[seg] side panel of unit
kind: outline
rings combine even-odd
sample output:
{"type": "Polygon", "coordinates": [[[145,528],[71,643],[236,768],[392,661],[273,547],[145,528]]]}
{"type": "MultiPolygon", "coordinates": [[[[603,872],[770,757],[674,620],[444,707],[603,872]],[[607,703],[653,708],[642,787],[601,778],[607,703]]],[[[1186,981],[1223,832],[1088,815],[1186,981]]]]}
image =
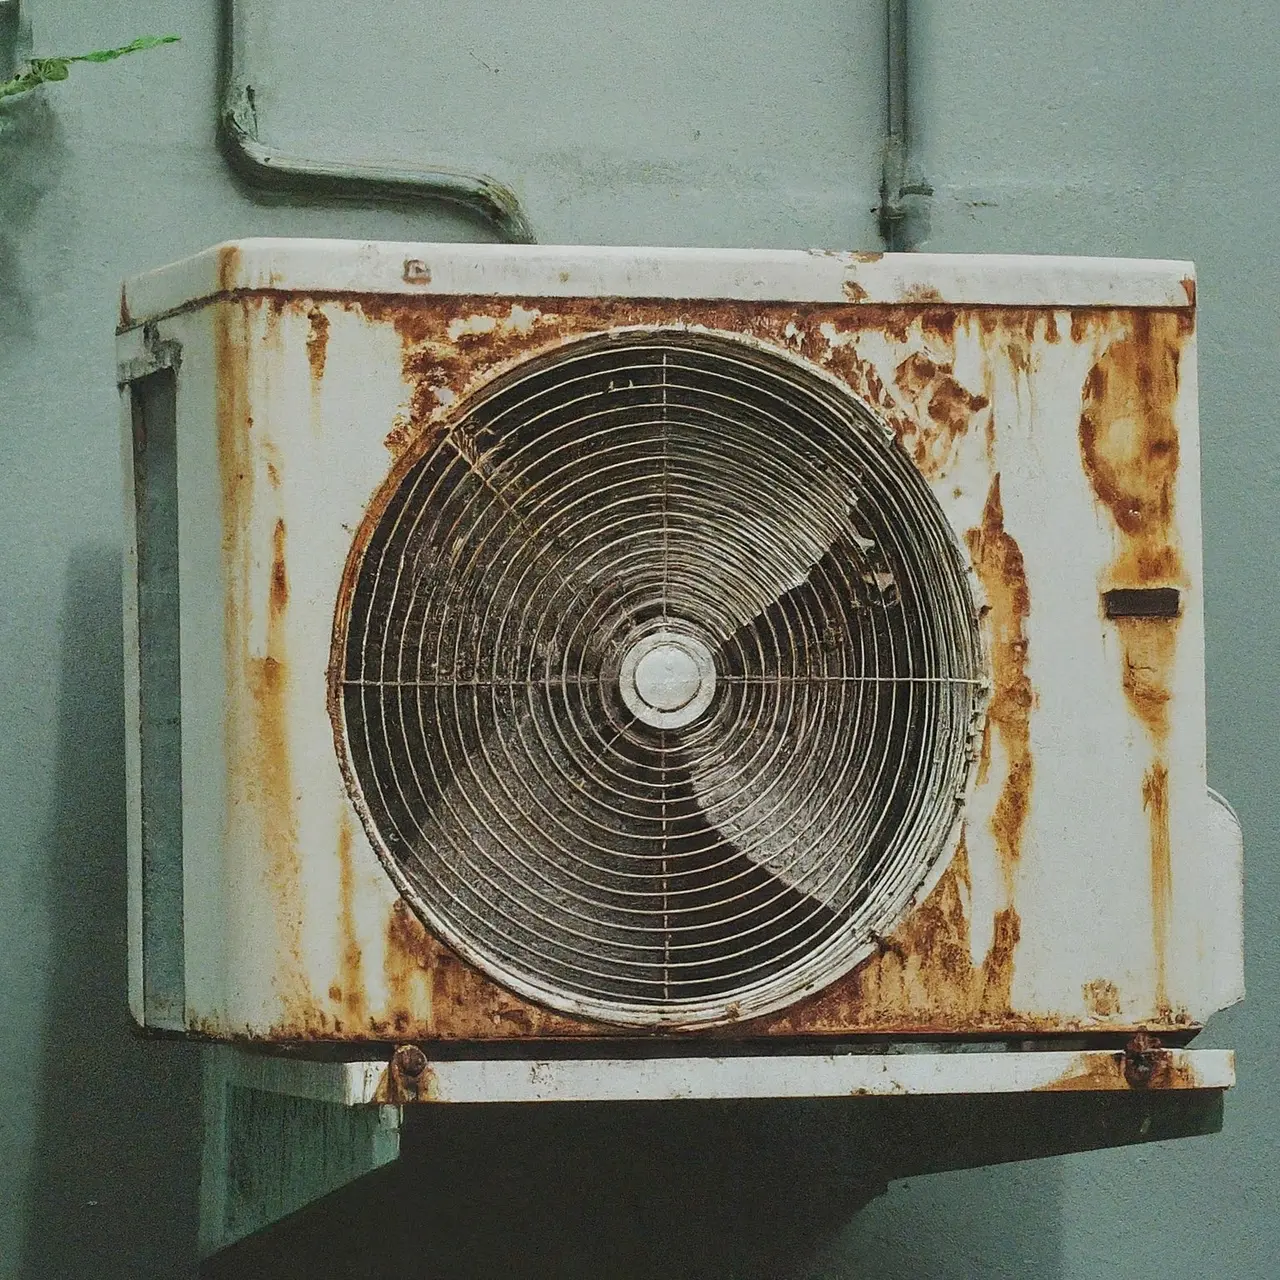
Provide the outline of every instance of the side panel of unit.
{"type": "Polygon", "coordinates": [[[126,522],[124,602],[128,790],[130,1006],[137,1021],[167,1031],[190,1026],[190,1009],[218,1008],[222,1002],[224,895],[221,785],[225,683],[221,639],[220,519],[217,498],[216,375],[212,311],[204,309],[123,333],[119,339],[126,522]]]}

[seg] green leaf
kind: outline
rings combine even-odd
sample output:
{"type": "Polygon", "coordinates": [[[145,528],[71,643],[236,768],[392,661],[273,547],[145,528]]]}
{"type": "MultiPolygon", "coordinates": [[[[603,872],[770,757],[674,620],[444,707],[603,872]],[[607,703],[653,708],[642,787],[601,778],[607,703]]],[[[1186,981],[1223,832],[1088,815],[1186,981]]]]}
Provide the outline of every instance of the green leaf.
{"type": "Polygon", "coordinates": [[[142,36],[121,47],[95,51],[82,55],[33,59],[13,78],[0,84],[0,99],[26,92],[43,83],[66,80],[70,72],[70,64],[77,62],[104,63],[132,53],[176,42],[181,38],[173,35],[159,36],[142,36]]]}
{"type": "Polygon", "coordinates": [[[125,55],[179,41],[180,37],[172,35],[165,36],[143,36],[134,40],[127,45],[112,49],[95,51],[84,55],[73,56],[65,60],[69,62],[91,62],[98,63],[110,61],[125,55]]]}

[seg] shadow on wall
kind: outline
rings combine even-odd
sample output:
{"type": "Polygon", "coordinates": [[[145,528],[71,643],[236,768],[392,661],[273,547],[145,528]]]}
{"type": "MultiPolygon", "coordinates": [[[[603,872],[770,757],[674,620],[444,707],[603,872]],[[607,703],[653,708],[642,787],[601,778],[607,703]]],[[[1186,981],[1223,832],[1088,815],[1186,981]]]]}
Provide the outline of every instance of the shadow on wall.
{"type": "Polygon", "coordinates": [[[18,236],[34,216],[40,200],[54,184],[66,150],[61,125],[40,90],[0,102],[0,341],[29,334],[32,329],[31,298],[19,268],[18,236]]]}
{"type": "Polygon", "coordinates": [[[50,957],[41,1068],[43,1095],[33,1136],[36,1157],[28,1196],[22,1275],[31,1277],[172,1278],[193,1272],[198,1169],[198,1058],[192,1047],[164,1042],[145,1042],[134,1033],[126,998],[126,890],[120,549],[97,544],[77,550],[71,557],[61,632],[56,793],[60,799],[48,841],[50,957]]]}
{"type": "Polygon", "coordinates": [[[833,1109],[808,1103],[682,1103],[633,1104],[479,1105],[409,1109],[401,1159],[278,1226],[219,1255],[200,1271],[205,1280],[290,1280],[323,1275],[327,1280],[498,1280],[640,1280],[778,1280],[809,1275],[816,1253],[883,1185],[865,1182],[865,1161],[850,1157],[848,1125],[832,1124],[833,1109]]]}
{"type": "Polygon", "coordinates": [[[211,1258],[200,1271],[205,1280],[491,1280],[850,1280],[865,1276],[909,1276],[916,1280],[1064,1274],[1061,1164],[1038,1157],[1218,1131],[1223,1103],[1220,1094],[1086,1092],[761,1101],[408,1107],[401,1160],[211,1258]],[[961,1169],[910,1188],[893,1186],[883,1195],[885,1181],[961,1169]]]}

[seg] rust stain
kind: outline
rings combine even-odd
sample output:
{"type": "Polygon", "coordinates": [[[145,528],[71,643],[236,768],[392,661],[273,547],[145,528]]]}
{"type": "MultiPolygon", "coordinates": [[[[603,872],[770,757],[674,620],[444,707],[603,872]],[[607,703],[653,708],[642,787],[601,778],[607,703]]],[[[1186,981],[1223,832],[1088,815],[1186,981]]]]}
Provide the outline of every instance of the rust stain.
{"type": "Polygon", "coordinates": [[[217,272],[218,292],[227,293],[235,290],[239,282],[241,255],[240,249],[235,245],[225,245],[218,252],[217,272]]]}
{"type": "Polygon", "coordinates": [[[1167,1018],[1170,1008],[1167,979],[1167,950],[1171,919],[1172,895],[1171,852],[1167,766],[1157,761],[1143,778],[1143,802],[1150,824],[1150,869],[1153,927],[1153,941],[1156,963],[1155,1001],[1158,1012],[1167,1018]]]}
{"type": "Polygon", "coordinates": [[[1057,1079],[1047,1085],[1039,1086],[1039,1091],[1099,1091],[1126,1092],[1138,1087],[1154,1090],[1196,1089],[1204,1087],[1197,1071],[1185,1063],[1176,1064],[1168,1049],[1151,1050],[1149,1061],[1150,1075],[1139,1085],[1134,1082],[1126,1053],[1121,1051],[1105,1054],[1097,1052],[1078,1055],[1069,1068],[1057,1079]]]}
{"type": "Polygon", "coordinates": [[[861,303],[866,302],[870,295],[866,289],[852,279],[847,279],[843,282],[842,290],[848,300],[853,303],[861,303]]]}
{"type": "Polygon", "coordinates": [[[914,304],[943,302],[943,297],[936,287],[922,284],[918,284],[909,287],[902,292],[902,300],[904,304],[914,304]]]}
{"type": "Polygon", "coordinates": [[[391,910],[386,931],[386,946],[384,952],[384,976],[388,992],[388,1007],[390,1020],[397,1032],[402,1034],[417,1020],[425,1019],[420,1026],[426,1036],[435,1036],[434,1002],[432,998],[431,970],[420,961],[420,949],[426,934],[403,900],[397,899],[391,910]]]}
{"type": "Polygon", "coordinates": [[[399,415],[384,438],[384,444],[393,457],[398,457],[407,449],[414,437],[414,428],[410,419],[399,415]]]}
{"type": "MultiPolygon", "coordinates": [[[[256,474],[268,447],[254,436],[256,429],[249,408],[247,379],[250,345],[249,317],[244,309],[222,302],[214,313],[218,447],[222,504],[225,662],[228,688],[246,693],[228,698],[226,722],[230,822],[238,822],[237,811],[255,815],[255,836],[264,847],[268,888],[274,908],[281,965],[279,991],[289,1022],[300,1020],[316,1027],[318,1015],[303,975],[296,814],[296,790],[288,738],[289,665],[286,651],[285,624],[289,598],[285,524],[277,519],[272,530],[270,571],[267,585],[265,646],[261,653],[250,652],[249,627],[256,584],[262,579],[250,524],[259,496],[256,474]]],[[[228,248],[220,257],[220,274],[231,279],[238,268],[238,252],[228,248]]]]}
{"type": "Polygon", "coordinates": [[[853,260],[858,262],[871,264],[881,261],[884,256],[883,252],[877,251],[856,251],[851,254],[853,260]]]}
{"type": "Polygon", "coordinates": [[[1010,996],[1021,921],[1012,905],[997,913],[991,946],[979,965],[971,957],[968,907],[970,893],[968,853],[963,841],[933,891],[879,947],[877,953],[840,980],[779,1013],[741,1024],[733,1034],[755,1036],[826,1034],[872,1030],[894,1032],[997,1030],[1031,1031],[1060,1026],[1060,1018],[1029,1019],[1010,1010],[1010,996]]]}
{"type": "Polygon", "coordinates": [[[1176,314],[1131,312],[1129,335],[1111,343],[1093,366],[1084,383],[1079,431],[1080,456],[1096,498],[1109,512],[1123,541],[1111,574],[1114,586],[1176,585],[1182,573],[1172,527],[1174,491],[1179,463],[1179,437],[1172,415],[1179,388],[1180,333],[1176,314]]]}
{"type": "Polygon", "coordinates": [[[979,783],[985,781],[990,769],[990,734],[998,735],[1006,760],[1006,776],[990,821],[1001,864],[1007,900],[1012,903],[1016,868],[1030,803],[1034,771],[1030,742],[1030,718],[1035,698],[1027,668],[1028,646],[1025,627],[1031,606],[1023,556],[1018,545],[1005,528],[1000,475],[996,473],[989,490],[980,527],[966,534],[970,553],[987,598],[986,623],[990,639],[993,685],[979,766],[979,783]]]}
{"type": "Polygon", "coordinates": [[[122,282],[120,293],[118,328],[117,332],[122,332],[132,326],[132,318],[128,306],[126,286],[122,282]]]}
{"type": "Polygon", "coordinates": [[[350,818],[344,809],[339,823],[337,849],[339,868],[339,891],[340,979],[330,987],[330,997],[340,1002],[343,1015],[342,1026],[363,1029],[368,1015],[362,950],[357,935],[354,900],[355,890],[353,835],[350,818]]]}
{"type": "Polygon", "coordinates": [[[921,351],[905,358],[895,369],[894,380],[903,397],[916,408],[916,429],[901,441],[925,475],[933,475],[943,469],[952,456],[956,443],[970,431],[974,416],[989,406],[987,396],[968,391],[954,378],[952,363],[936,361],[921,351]]]}
{"type": "MultiPolygon", "coordinates": [[[[395,903],[387,927],[386,974],[390,997],[390,1022],[408,1037],[447,1040],[485,1040],[511,1038],[561,1038],[620,1034],[618,1029],[551,1011],[527,1001],[501,987],[432,936],[403,901],[395,903]]],[[[374,1031],[392,1030],[374,1020],[374,1031]]]]}
{"type": "Polygon", "coordinates": [[[948,344],[953,344],[958,322],[957,310],[946,308],[930,308],[920,313],[919,318],[920,327],[925,334],[948,344]]]}
{"type": "Polygon", "coordinates": [[[1197,285],[1194,277],[1189,276],[1182,279],[1181,285],[1189,307],[1195,308],[1197,300],[1197,285]]]}
{"type": "Polygon", "coordinates": [[[1169,683],[1174,661],[1177,633],[1177,618],[1141,618],[1127,617],[1111,620],[1121,641],[1122,687],[1131,708],[1143,724],[1154,742],[1162,746],[1167,736],[1169,704],[1172,696],[1169,683]]]}
{"type": "Polygon", "coordinates": [[[1115,984],[1108,979],[1098,978],[1083,984],[1082,991],[1085,1007],[1094,1017],[1109,1018],[1118,1015],[1120,1010],[1119,992],[1115,984]]]}
{"type": "MultiPolygon", "coordinates": [[[[1116,552],[1100,583],[1100,589],[1183,588],[1187,585],[1174,523],[1174,500],[1180,454],[1174,411],[1179,391],[1179,367],[1182,344],[1194,323],[1190,312],[1129,312],[1125,334],[1105,347],[1089,372],[1082,391],[1079,444],[1083,466],[1098,503],[1106,510],[1115,529],[1116,552]]],[[[1119,642],[1121,687],[1153,750],[1142,784],[1142,804],[1148,820],[1155,1006],[1160,1018],[1171,1018],[1167,976],[1167,957],[1173,896],[1167,753],[1170,708],[1179,619],[1175,617],[1125,617],[1108,620],[1119,642]]],[[[1194,281],[1187,302],[1194,300],[1194,281]]]]}
{"type": "MultiPolygon", "coordinates": [[[[289,591],[286,558],[286,525],[281,517],[276,521],[273,532],[273,550],[269,597],[270,619],[277,620],[282,616],[289,602],[289,591]]],[[[271,645],[269,641],[267,653],[271,653],[271,645]]]]}
{"type": "Polygon", "coordinates": [[[326,362],[330,328],[330,320],[320,307],[313,307],[308,314],[309,328],[305,344],[314,387],[323,378],[326,362]]]}

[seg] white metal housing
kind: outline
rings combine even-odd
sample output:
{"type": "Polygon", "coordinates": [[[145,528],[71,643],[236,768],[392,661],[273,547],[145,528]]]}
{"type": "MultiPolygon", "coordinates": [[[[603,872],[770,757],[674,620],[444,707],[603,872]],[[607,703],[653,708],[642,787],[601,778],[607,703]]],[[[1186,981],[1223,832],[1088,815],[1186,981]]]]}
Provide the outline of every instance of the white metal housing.
{"type": "MultiPolygon", "coordinates": [[[[119,338],[130,537],[125,589],[129,680],[131,1007],[140,1023],[225,1038],[395,1042],[574,1039],[625,1034],[597,1019],[544,1007],[473,969],[420,925],[376,855],[345,784],[327,704],[335,620],[352,540],[396,462],[498,373],[535,354],[611,328],[648,327],[735,333],[843,382],[889,429],[919,469],[968,558],[991,671],[991,697],[976,773],[955,838],[892,931],[834,983],[751,1020],[720,1019],[717,1037],[964,1035],[995,1039],[1049,1033],[1189,1033],[1242,995],[1240,845],[1233,818],[1206,791],[1201,553],[1193,269],[1186,263],[1078,259],[257,240],[225,245],[127,284],[119,338]],[[168,636],[176,646],[170,666],[152,652],[168,636]]],[[[620,1096],[663,1096],[634,1063],[618,1070],[620,1096]]],[[[497,1068],[503,1097],[531,1096],[526,1068],[497,1068]]],[[[1000,1061],[988,1088],[1022,1087],[1000,1061]]],[[[1028,1088],[1062,1067],[1043,1061],[1028,1088]]],[[[1228,1082],[1215,1059],[1212,1086],[1228,1082]]]]}

